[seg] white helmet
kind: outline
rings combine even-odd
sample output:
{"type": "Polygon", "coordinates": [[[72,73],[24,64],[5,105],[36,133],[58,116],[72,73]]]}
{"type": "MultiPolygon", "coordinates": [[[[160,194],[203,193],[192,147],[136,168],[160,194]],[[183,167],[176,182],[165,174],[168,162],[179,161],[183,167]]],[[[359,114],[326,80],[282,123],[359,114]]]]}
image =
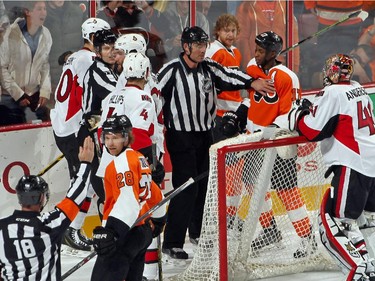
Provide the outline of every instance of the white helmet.
{"type": "Polygon", "coordinates": [[[127,54],[123,63],[123,72],[126,79],[133,78],[143,78],[147,81],[148,81],[150,74],[151,70],[150,69],[150,61],[148,57],[141,53],[129,53],[128,56],[127,54]]]}
{"type": "Polygon", "coordinates": [[[99,18],[89,18],[81,25],[82,31],[82,35],[83,39],[91,40],[90,39],[90,35],[91,33],[95,33],[96,31],[105,29],[109,30],[110,29],[110,25],[105,21],[99,18]]]}
{"type": "Polygon", "coordinates": [[[126,55],[132,52],[139,52],[143,54],[145,54],[147,45],[145,39],[142,35],[135,33],[130,33],[122,35],[116,40],[115,45],[115,49],[120,49],[124,51],[126,55]]]}

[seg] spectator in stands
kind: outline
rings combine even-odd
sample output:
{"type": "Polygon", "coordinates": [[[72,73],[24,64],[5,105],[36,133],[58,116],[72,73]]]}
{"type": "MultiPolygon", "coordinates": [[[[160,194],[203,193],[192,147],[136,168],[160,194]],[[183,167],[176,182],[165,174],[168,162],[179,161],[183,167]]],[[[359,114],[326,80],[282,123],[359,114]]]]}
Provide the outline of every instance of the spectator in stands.
{"type": "Polygon", "coordinates": [[[1,0],[0,3],[0,45],[3,40],[3,38],[5,31],[9,26],[10,25],[10,21],[5,8],[3,0],[1,0]]]}
{"type": "MultiPolygon", "coordinates": [[[[239,69],[240,67],[242,57],[240,51],[233,45],[235,42],[240,31],[239,23],[234,15],[226,14],[222,14],[216,21],[214,29],[214,35],[216,40],[209,45],[206,51],[206,56],[216,61],[222,65],[230,68],[239,69]]],[[[215,118],[215,125],[213,129],[214,141],[217,142],[226,138],[222,133],[221,127],[222,117],[225,112],[229,110],[236,110],[242,101],[242,98],[239,90],[235,91],[224,91],[219,94],[217,98],[217,114],[215,118]]]]}
{"type": "Polygon", "coordinates": [[[54,92],[61,74],[62,68],[58,61],[59,57],[66,51],[70,51],[74,52],[79,50],[83,44],[83,40],[81,34],[81,26],[87,17],[82,11],[78,4],[69,0],[52,0],[47,2],[47,16],[44,24],[50,31],[53,41],[49,58],[52,88],[54,92]]]}
{"type": "MultiPolygon", "coordinates": [[[[313,71],[312,80],[312,85],[320,87],[322,79],[321,74],[321,67],[328,56],[338,53],[348,54],[352,50],[356,48],[362,28],[363,22],[361,18],[357,17],[354,17],[337,26],[321,34],[317,38],[317,51],[314,62],[316,63],[311,68],[310,74],[313,71]]],[[[317,16],[318,23],[318,30],[323,29],[333,24],[351,14],[362,9],[367,10],[373,8],[373,1],[305,1],[305,7],[317,16]]]]}
{"type": "Polygon", "coordinates": [[[2,105],[1,115],[7,114],[8,119],[3,121],[8,124],[25,123],[26,119],[25,109],[27,108],[36,113],[36,118],[46,121],[49,121],[49,111],[46,105],[51,93],[50,69],[48,58],[52,44],[52,38],[48,29],[43,26],[46,16],[46,5],[45,1],[24,1],[22,3],[24,10],[24,18],[18,18],[5,33],[4,42],[0,47],[0,62],[2,95],[0,105],[2,105]]]}
{"type": "Polygon", "coordinates": [[[350,52],[351,57],[352,57],[354,62],[354,66],[353,79],[357,81],[362,84],[365,83],[369,83],[374,80],[373,79],[373,71],[370,65],[370,63],[374,61],[375,55],[374,57],[375,53],[373,47],[369,45],[358,45],[357,47],[350,52]]]}
{"type": "MultiPolygon", "coordinates": [[[[181,51],[181,34],[185,27],[190,26],[189,11],[189,1],[170,1],[164,13],[169,21],[169,28],[171,29],[171,33],[170,37],[167,37],[165,41],[165,48],[167,55],[167,60],[175,59],[181,51]]],[[[207,19],[199,10],[196,14],[196,25],[202,28],[206,33],[206,34],[210,34],[209,28],[209,24],[207,19]]]]}
{"type": "MultiPolygon", "coordinates": [[[[273,1],[261,0],[259,1],[244,1],[238,6],[236,15],[240,26],[241,26],[241,34],[238,35],[237,45],[242,55],[242,67],[245,69],[249,60],[255,56],[255,48],[253,43],[257,34],[271,30],[283,37],[286,38],[287,24],[286,5],[287,1],[273,1]]],[[[300,53],[298,48],[293,49],[293,65],[289,67],[297,73],[299,72],[300,58],[300,53]]],[[[299,41],[297,20],[293,17],[293,42],[287,42],[291,45],[299,41]]],[[[285,63],[285,58],[281,56],[277,57],[281,62],[285,63]]],[[[284,41],[283,49],[287,48],[284,41]]]]}
{"type": "Polygon", "coordinates": [[[115,19],[117,10],[120,5],[121,7],[122,1],[116,0],[114,1],[101,1],[101,3],[102,7],[97,11],[97,13],[96,17],[104,20],[109,23],[111,28],[115,28],[116,26],[115,19]]]}

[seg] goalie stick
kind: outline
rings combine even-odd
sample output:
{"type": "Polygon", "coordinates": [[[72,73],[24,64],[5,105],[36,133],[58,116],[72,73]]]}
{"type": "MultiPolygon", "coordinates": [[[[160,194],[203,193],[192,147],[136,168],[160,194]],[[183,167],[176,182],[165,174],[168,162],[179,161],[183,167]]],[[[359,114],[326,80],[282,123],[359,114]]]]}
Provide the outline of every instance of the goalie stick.
{"type": "MultiPolygon", "coordinates": [[[[162,200],[156,205],[151,208],[145,213],[137,219],[131,227],[130,229],[134,228],[136,225],[151,215],[158,209],[163,205],[172,199],[191,185],[198,182],[199,181],[208,176],[209,172],[207,171],[202,173],[194,178],[190,178],[183,184],[182,185],[166,194],[165,198],[162,200]]],[[[62,276],[61,280],[64,280],[69,276],[88,262],[98,254],[94,251],[87,256],[65,273],[62,276]]]]}
{"type": "Polygon", "coordinates": [[[360,10],[355,12],[354,12],[346,16],[334,23],[326,27],[307,37],[289,47],[285,49],[280,52],[280,55],[293,49],[299,46],[306,41],[307,41],[324,33],[336,26],[350,19],[357,17],[361,18],[363,22],[368,16],[368,12],[360,10]]]}

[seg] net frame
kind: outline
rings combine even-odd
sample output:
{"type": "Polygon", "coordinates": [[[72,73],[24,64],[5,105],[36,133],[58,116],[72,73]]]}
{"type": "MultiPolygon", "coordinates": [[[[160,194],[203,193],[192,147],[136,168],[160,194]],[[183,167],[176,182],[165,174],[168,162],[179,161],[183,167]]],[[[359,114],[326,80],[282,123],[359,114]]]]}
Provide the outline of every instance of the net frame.
{"type": "MultiPolygon", "coordinates": [[[[274,270],[269,272],[253,272],[249,273],[249,269],[246,264],[232,262],[232,253],[228,253],[228,248],[233,246],[228,244],[227,204],[226,183],[226,156],[232,153],[243,153],[244,151],[259,150],[264,150],[268,153],[263,153],[263,161],[274,162],[279,148],[294,145],[301,145],[312,146],[312,150],[319,151],[319,144],[308,143],[306,138],[297,135],[296,132],[292,137],[288,130],[288,136],[283,138],[275,139],[274,134],[271,140],[262,140],[264,134],[258,133],[247,135],[243,135],[223,141],[213,145],[210,150],[210,173],[202,227],[201,237],[192,262],[184,272],[171,279],[172,280],[218,280],[222,281],[231,280],[253,280],[257,278],[262,278],[308,271],[337,270],[337,267],[327,252],[314,256],[314,262],[310,265],[303,264],[301,267],[297,264],[299,268],[291,270],[283,266],[275,266],[274,270]],[[216,206],[213,202],[217,202],[216,206]]],[[[256,228],[245,223],[244,232],[248,233],[249,237],[254,237],[256,228]]],[[[260,170],[264,178],[270,178],[271,170],[266,168],[260,170]]],[[[241,248],[250,248],[249,243],[245,243],[241,248]]],[[[317,219],[314,219],[315,231],[317,230],[317,219]]],[[[264,195],[268,189],[264,187],[257,188],[264,189],[264,195]]],[[[321,172],[323,178],[325,166],[321,172]]],[[[326,179],[325,186],[331,179],[326,179]]],[[[256,218],[261,212],[259,208],[259,214],[254,214],[256,218]]],[[[262,184],[265,186],[270,182],[266,182],[262,184]]],[[[277,129],[276,134],[281,130],[277,129]]],[[[244,249],[245,254],[248,249],[244,249]]]]}

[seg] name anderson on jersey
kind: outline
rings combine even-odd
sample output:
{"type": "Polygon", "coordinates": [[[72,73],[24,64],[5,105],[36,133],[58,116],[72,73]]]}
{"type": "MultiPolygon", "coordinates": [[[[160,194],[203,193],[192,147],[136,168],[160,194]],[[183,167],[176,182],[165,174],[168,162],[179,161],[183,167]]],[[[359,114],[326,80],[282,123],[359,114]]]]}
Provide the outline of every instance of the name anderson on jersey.
{"type": "Polygon", "coordinates": [[[363,87],[360,87],[353,89],[347,92],[346,93],[348,100],[349,102],[351,99],[355,99],[353,98],[365,95],[368,95],[364,88],[363,87]]]}

